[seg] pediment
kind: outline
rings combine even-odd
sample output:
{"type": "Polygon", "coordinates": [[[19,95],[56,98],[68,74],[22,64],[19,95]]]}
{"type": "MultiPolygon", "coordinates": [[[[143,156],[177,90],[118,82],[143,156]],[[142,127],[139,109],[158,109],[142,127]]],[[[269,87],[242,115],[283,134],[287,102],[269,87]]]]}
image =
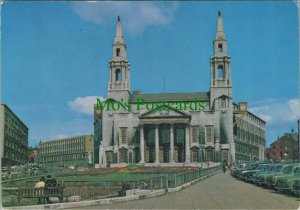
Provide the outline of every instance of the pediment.
{"type": "Polygon", "coordinates": [[[227,98],[230,99],[232,98],[228,96],[223,94],[224,95],[222,95],[217,98],[225,99],[227,98]]]}
{"type": "Polygon", "coordinates": [[[140,118],[162,118],[160,117],[167,118],[177,117],[181,118],[183,117],[189,118],[190,116],[190,114],[180,110],[178,110],[170,106],[166,105],[163,105],[148,111],[140,115],[140,118]]]}
{"type": "Polygon", "coordinates": [[[210,145],[209,145],[204,148],[206,149],[214,149],[214,146],[210,145]]]}

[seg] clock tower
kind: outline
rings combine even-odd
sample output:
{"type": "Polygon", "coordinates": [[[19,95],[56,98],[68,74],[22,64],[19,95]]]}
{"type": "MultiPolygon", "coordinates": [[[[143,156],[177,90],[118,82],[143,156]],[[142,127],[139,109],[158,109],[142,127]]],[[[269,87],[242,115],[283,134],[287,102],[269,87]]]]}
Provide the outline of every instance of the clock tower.
{"type": "Polygon", "coordinates": [[[225,37],[225,34],[223,30],[223,24],[221,14],[220,10],[218,13],[217,30],[215,38],[213,42],[213,55],[210,60],[211,66],[211,71],[210,98],[211,96],[210,103],[210,107],[213,108],[215,103],[215,99],[219,98],[221,96],[226,96],[232,99],[232,91],[231,72],[230,65],[231,59],[227,52],[227,41],[225,37]]]}
{"type": "Polygon", "coordinates": [[[130,93],[130,65],[127,58],[126,53],[126,46],[125,42],[123,38],[121,21],[120,20],[120,16],[118,16],[116,31],[116,35],[112,46],[112,58],[109,62],[110,75],[108,83],[108,98],[111,98],[119,101],[123,98],[126,102],[128,100],[130,93]]]}

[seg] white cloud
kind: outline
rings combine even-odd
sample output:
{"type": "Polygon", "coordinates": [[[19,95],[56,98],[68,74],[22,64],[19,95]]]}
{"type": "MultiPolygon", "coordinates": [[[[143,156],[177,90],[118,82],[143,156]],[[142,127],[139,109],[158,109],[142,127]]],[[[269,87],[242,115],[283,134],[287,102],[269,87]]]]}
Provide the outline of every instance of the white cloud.
{"type": "Polygon", "coordinates": [[[68,105],[70,109],[78,113],[80,113],[88,115],[93,115],[94,110],[94,104],[96,104],[96,98],[100,98],[101,102],[102,101],[106,100],[101,96],[87,96],[83,97],[77,97],[77,98],[73,100],[68,102],[68,105]]]}
{"type": "Polygon", "coordinates": [[[281,102],[272,100],[268,100],[268,102],[263,105],[254,107],[248,110],[252,112],[260,117],[268,123],[273,124],[278,124],[292,122],[296,122],[300,117],[300,100],[298,99],[289,99],[291,100],[281,102]]]}
{"type": "Polygon", "coordinates": [[[70,137],[71,136],[63,134],[59,134],[53,139],[62,139],[70,137]]]}
{"type": "Polygon", "coordinates": [[[168,24],[173,20],[178,4],[179,3],[173,2],[164,3],[160,2],[134,2],[124,1],[112,2],[105,1],[101,2],[73,2],[71,5],[72,10],[79,15],[81,19],[85,20],[90,21],[97,24],[103,24],[112,21],[116,21],[116,17],[119,15],[121,16],[121,20],[126,29],[131,35],[135,35],[139,34],[147,27],[152,25],[155,26],[164,26],[168,24]]]}

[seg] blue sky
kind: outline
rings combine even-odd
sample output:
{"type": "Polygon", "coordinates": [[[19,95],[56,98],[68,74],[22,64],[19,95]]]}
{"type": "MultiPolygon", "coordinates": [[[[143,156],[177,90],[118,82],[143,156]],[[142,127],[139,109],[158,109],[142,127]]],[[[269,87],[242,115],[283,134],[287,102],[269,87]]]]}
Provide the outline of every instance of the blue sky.
{"type": "Polygon", "coordinates": [[[192,92],[209,90],[209,59],[212,54],[212,42],[216,31],[217,11],[221,9],[226,37],[228,41],[228,52],[232,59],[231,66],[234,102],[247,101],[251,110],[267,121],[267,140],[268,144],[284,133],[296,128],[296,121],[300,116],[298,94],[298,57],[298,19],[297,8],[293,1],[281,2],[110,2],[5,2],[2,6],[2,103],[6,103],[25,123],[29,128],[29,144],[35,146],[40,139],[49,140],[62,137],[93,133],[93,124],[92,105],[95,101],[95,96],[106,97],[107,82],[109,73],[108,62],[112,55],[111,48],[115,32],[117,15],[121,16],[124,37],[127,45],[127,56],[131,64],[131,90],[141,90],[147,93],[163,92],[163,75],[166,74],[166,92],[192,92]]]}

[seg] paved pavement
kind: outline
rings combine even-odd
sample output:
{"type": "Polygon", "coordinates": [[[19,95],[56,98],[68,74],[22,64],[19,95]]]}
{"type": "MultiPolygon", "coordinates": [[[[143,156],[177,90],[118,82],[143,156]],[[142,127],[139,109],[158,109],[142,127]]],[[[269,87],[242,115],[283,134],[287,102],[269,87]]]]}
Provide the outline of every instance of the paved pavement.
{"type": "Polygon", "coordinates": [[[90,207],[84,208],[95,209],[295,209],[299,208],[300,198],[277,193],[272,190],[265,189],[260,187],[237,180],[229,175],[229,171],[225,174],[219,173],[199,182],[194,185],[179,192],[169,193],[158,197],[120,203],[90,207]]]}

